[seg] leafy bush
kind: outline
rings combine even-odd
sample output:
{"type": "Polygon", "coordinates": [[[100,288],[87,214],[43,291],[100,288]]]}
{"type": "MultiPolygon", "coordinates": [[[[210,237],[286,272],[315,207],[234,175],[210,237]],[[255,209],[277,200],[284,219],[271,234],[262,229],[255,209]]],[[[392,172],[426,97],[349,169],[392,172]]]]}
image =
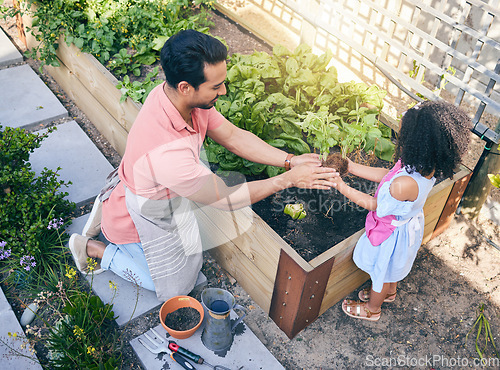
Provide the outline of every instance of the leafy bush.
{"type": "MultiPolygon", "coordinates": [[[[50,271],[45,288],[38,292],[34,301],[35,306],[30,305],[38,320],[32,325],[26,325],[26,334],[9,332],[7,340],[0,340],[10,351],[9,355],[18,355],[13,342],[17,340],[23,341],[21,348],[29,344],[32,348],[43,349],[44,356],[39,356],[40,362],[48,368],[105,369],[115,369],[120,368],[122,343],[118,335],[118,331],[113,321],[116,318],[112,310],[113,304],[104,304],[99,297],[91,294],[91,289],[84,288],[78,279],[76,271],[73,267],[60,263],[50,271]]],[[[116,284],[110,281],[110,287],[114,294],[112,302],[117,293],[116,284]]],[[[95,261],[88,260],[92,270],[96,265],[95,261]]]]}
{"type": "Polygon", "coordinates": [[[46,345],[51,355],[51,365],[57,368],[64,368],[113,369],[117,369],[121,358],[120,347],[120,342],[117,337],[118,333],[115,329],[113,321],[115,317],[110,304],[104,304],[99,297],[81,290],[76,290],[68,292],[62,292],[65,296],[59,299],[66,301],[61,310],[61,317],[54,326],[51,326],[46,339],[46,345]]]}
{"type": "MultiPolygon", "coordinates": [[[[8,295],[13,295],[22,302],[36,298],[34,302],[38,308],[37,316],[42,321],[39,327],[27,327],[26,336],[16,333],[9,333],[10,340],[22,340],[33,347],[47,349],[50,356],[42,361],[52,368],[116,369],[120,367],[121,357],[121,345],[116,328],[111,304],[105,304],[87,288],[79,283],[76,270],[65,263],[68,258],[67,249],[63,247],[66,237],[62,229],[74,207],[73,203],[63,198],[68,194],[59,190],[69,184],[57,179],[58,173],[47,169],[37,176],[29,163],[30,155],[55,128],[51,128],[45,134],[31,133],[23,129],[5,128],[0,127],[0,265],[5,277],[4,281],[12,283],[19,289],[8,290],[8,295]]],[[[0,339],[3,344],[10,348],[14,355],[19,355],[10,344],[0,339]]],[[[110,286],[116,296],[116,285],[110,281],[110,286]]],[[[92,270],[96,266],[95,261],[88,260],[92,270]]]]}
{"type": "MultiPolygon", "coordinates": [[[[39,42],[39,45],[28,52],[29,56],[39,59],[45,64],[56,66],[60,65],[56,55],[60,34],[68,45],[73,43],[84,52],[92,53],[103,65],[124,48],[132,52],[131,63],[152,64],[158,59],[158,45],[180,30],[191,28],[204,32],[208,32],[207,8],[214,2],[203,0],[86,0],[23,0],[22,11],[32,14],[33,20],[32,26],[29,30],[39,42]],[[194,8],[198,9],[197,14],[192,15],[194,8]]],[[[0,9],[5,17],[15,15],[15,10],[4,7],[0,9]]]]}
{"type": "Polygon", "coordinates": [[[69,184],[59,180],[57,172],[45,168],[40,175],[36,175],[29,162],[29,156],[54,129],[50,129],[44,134],[30,133],[23,129],[6,127],[3,131],[0,125],[0,201],[2,205],[0,209],[0,259],[5,269],[18,271],[24,277],[35,271],[42,275],[49,265],[57,262],[63,253],[62,246],[64,237],[59,229],[68,219],[71,212],[75,207],[73,203],[64,199],[67,194],[60,189],[69,184]]]}
{"type": "Polygon", "coordinates": [[[162,81],[158,79],[154,79],[157,77],[159,69],[155,67],[152,72],[149,72],[143,81],[130,81],[129,75],[125,75],[122,80],[115,86],[120,90],[122,95],[119,102],[124,102],[128,96],[129,97],[136,102],[144,103],[146,98],[153,88],[160,84],[162,81]]]}

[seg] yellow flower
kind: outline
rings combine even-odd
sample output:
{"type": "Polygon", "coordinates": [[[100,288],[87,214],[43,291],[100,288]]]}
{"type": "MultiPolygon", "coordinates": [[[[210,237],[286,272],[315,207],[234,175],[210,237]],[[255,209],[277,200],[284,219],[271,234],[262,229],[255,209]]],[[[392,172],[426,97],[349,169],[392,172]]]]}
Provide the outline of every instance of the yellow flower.
{"type": "Polygon", "coordinates": [[[117,290],[117,286],[116,283],[110,280],[109,283],[109,288],[116,291],[117,290]]]}
{"type": "Polygon", "coordinates": [[[89,257],[87,258],[88,268],[89,272],[93,272],[95,269],[97,265],[97,262],[93,259],[89,257]]]}
{"type": "Polygon", "coordinates": [[[88,346],[87,349],[87,354],[91,354],[90,355],[94,353],[95,353],[96,349],[92,346],[88,346]]]}
{"type": "Polygon", "coordinates": [[[73,279],[74,278],[76,274],[76,270],[71,267],[67,266],[66,267],[66,272],[65,276],[69,278],[69,279],[73,279]]]}
{"type": "Polygon", "coordinates": [[[81,328],[76,325],[74,327],[73,333],[79,340],[83,336],[84,332],[82,328],[81,328]]]}

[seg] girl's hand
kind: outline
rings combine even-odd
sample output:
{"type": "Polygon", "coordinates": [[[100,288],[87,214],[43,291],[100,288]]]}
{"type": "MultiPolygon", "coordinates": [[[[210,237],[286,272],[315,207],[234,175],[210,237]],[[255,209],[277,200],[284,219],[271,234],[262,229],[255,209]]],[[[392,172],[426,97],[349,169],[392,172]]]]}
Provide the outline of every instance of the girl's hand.
{"type": "Polygon", "coordinates": [[[318,189],[327,190],[336,185],[333,179],[340,176],[333,168],[317,166],[312,162],[314,164],[305,164],[297,165],[287,172],[283,174],[291,184],[291,186],[307,189],[318,189]]]}
{"type": "Polygon", "coordinates": [[[313,166],[321,166],[322,164],[319,155],[314,153],[307,153],[297,156],[293,156],[291,159],[291,168],[301,165],[306,164],[313,166]]]}
{"type": "Polygon", "coordinates": [[[352,173],[351,172],[353,165],[354,165],[356,164],[347,157],[346,158],[348,162],[348,167],[347,169],[348,173],[352,173]]]}

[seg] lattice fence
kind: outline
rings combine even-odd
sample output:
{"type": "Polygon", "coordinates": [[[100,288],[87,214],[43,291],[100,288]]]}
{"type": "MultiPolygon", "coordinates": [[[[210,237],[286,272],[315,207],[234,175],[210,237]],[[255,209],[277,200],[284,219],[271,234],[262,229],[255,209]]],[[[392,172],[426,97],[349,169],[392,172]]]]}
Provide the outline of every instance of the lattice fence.
{"type": "Polygon", "coordinates": [[[492,0],[488,3],[480,0],[431,0],[427,1],[409,0],[280,0],[248,0],[264,10],[299,36],[301,41],[321,50],[328,48],[334,52],[336,59],[356,70],[361,71],[367,61],[379,70],[403,91],[415,99],[439,99],[445,89],[452,94],[458,106],[464,102],[473,106],[476,112],[474,119],[476,124],[475,133],[489,135],[489,139],[498,143],[498,135],[480,122],[484,110],[500,117],[500,0],[492,0]]]}

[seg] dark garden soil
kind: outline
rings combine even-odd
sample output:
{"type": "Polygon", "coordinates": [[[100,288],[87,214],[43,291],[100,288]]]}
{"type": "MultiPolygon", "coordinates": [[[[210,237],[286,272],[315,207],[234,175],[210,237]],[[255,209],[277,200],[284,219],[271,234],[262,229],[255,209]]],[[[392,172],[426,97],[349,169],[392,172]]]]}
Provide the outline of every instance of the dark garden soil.
{"type": "MultiPolygon", "coordinates": [[[[300,189],[296,188],[291,188],[275,194],[253,205],[253,210],[275,231],[307,261],[311,260],[364,227],[364,222],[368,211],[351,202],[341,194],[334,190],[330,191],[300,189]],[[283,212],[285,204],[302,203],[307,213],[306,217],[300,220],[294,220],[288,215],[283,212]]],[[[364,191],[373,194],[376,188],[376,184],[368,181],[361,181],[355,178],[350,178],[345,180],[347,184],[364,191]]]]}
{"type": "MultiPolygon", "coordinates": [[[[316,257],[363,228],[368,211],[352,202],[336,190],[316,190],[293,188],[289,188],[274,194],[252,205],[252,209],[298,253],[304,260],[309,261],[316,257]],[[302,203],[307,213],[306,218],[295,220],[288,215],[284,213],[284,208],[287,204],[302,203]]],[[[353,188],[372,195],[375,193],[378,184],[364,179],[349,175],[344,177],[344,181],[353,188]]],[[[390,168],[392,164],[357,152],[355,156],[363,158],[363,163],[376,162],[378,166],[390,168]]],[[[248,177],[249,182],[254,178],[248,177]]]]}
{"type": "MultiPolygon", "coordinates": [[[[204,252],[203,272],[207,277],[209,287],[218,287],[231,291],[239,303],[249,310],[244,322],[287,370],[306,369],[358,369],[370,366],[377,368],[423,368],[447,369],[472,367],[474,359],[478,358],[474,345],[473,334],[466,338],[476,319],[476,310],[482,302],[486,304],[485,314],[489,320],[497,347],[500,342],[500,273],[499,269],[500,251],[493,245],[500,245],[500,227],[483,216],[471,221],[460,215],[455,217],[448,230],[421,247],[411,273],[399,284],[396,302],[383,305],[381,319],[377,322],[368,322],[349,318],[344,315],[338,303],[327,310],[315,321],[291,340],[284,334],[233,278],[225,274],[209,254],[204,252]]],[[[114,166],[119,165],[120,157],[92,124],[46,72],[40,76],[68,110],[71,118],[75,120],[114,166]]],[[[224,38],[227,42],[231,52],[251,52],[255,49],[269,51],[269,47],[223,17],[214,14],[215,26],[211,32],[224,38]]],[[[123,343],[123,369],[143,369],[128,342],[159,324],[158,308],[132,321],[124,327],[118,329],[123,343]]],[[[310,244],[313,236],[305,227],[310,214],[328,209],[332,200],[324,194],[324,201],[314,208],[304,200],[309,215],[301,221],[294,221],[281,212],[279,224],[289,224],[304,231],[301,239],[310,244]]],[[[475,138],[464,163],[473,168],[485,144],[475,138]]],[[[26,49],[18,39],[14,23],[0,20],[0,25],[22,52],[26,49]]],[[[334,212],[320,233],[323,240],[325,230],[336,227],[341,221],[334,212]]],[[[10,300],[18,319],[23,310],[18,301],[10,300]]],[[[289,199],[304,197],[296,191],[279,196],[289,199]]],[[[262,16],[261,32],[274,29],[262,16]]],[[[39,63],[27,58],[25,62],[38,72],[39,63]]],[[[500,202],[500,190],[492,190],[490,197],[500,202]]],[[[405,111],[408,103],[402,100],[397,112],[405,111]]],[[[244,0],[223,0],[237,7],[244,0]]],[[[489,349],[484,357],[488,360],[494,359],[494,353],[489,349]]],[[[486,368],[500,368],[499,362],[491,362],[486,368]]],[[[272,208],[274,204],[272,197],[263,208],[272,208]]],[[[486,122],[493,128],[496,124],[497,117],[486,122]]],[[[326,249],[336,243],[327,240],[326,249]]],[[[364,220],[364,216],[356,216],[356,221],[364,220]]],[[[89,212],[90,204],[81,210],[89,212]]],[[[319,194],[307,197],[319,199],[319,194]]],[[[348,295],[353,299],[357,292],[348,295]]],[[[12,3],[8,0],[4,4],[12,3]]]]}
{"type": "Polygon", "coordinates": [[[200,313],[195,308],[191,307],[182,307],[172,312],[167,314],[165,318],[165,325],[170,328],[177,331],[185,331],[191,329],[197,325],[200,321],[201,317],[200,313]]]}

